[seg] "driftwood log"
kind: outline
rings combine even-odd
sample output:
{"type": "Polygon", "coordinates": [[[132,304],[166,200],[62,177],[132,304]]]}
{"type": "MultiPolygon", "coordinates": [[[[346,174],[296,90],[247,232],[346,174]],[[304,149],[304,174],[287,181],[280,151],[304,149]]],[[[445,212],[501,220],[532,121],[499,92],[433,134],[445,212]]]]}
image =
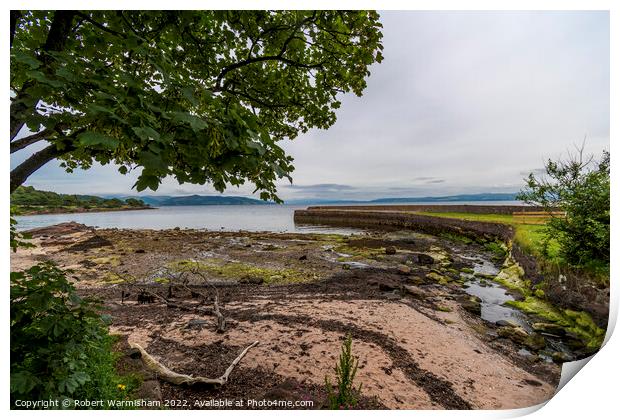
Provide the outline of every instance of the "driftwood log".
{"type": "Polygon", "coordinates": [[[209,378],[198,376],[195,377],[190,375],[182,374],[177,373],[169,369],[152,357],[143,347],[136,343],[129,343],[129,347],[140,351],[142,359],[147,367],[151,370],[157,373],[159,378],[175,385],[190,385],[203,384],[220,386],[227,383],[229,376],[235,367],[251,348],[260,343],[256,341],[245,348],[226,370],[223,375],[217,378],[209,378]]]}

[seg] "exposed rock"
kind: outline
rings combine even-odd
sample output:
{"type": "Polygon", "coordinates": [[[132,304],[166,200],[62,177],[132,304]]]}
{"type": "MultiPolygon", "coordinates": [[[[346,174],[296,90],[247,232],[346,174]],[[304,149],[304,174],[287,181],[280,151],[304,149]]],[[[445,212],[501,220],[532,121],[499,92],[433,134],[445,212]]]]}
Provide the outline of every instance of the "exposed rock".
{"type": "Polygon", "coordinates": [[[554,335],[557,336],[564,336],[565,332],[564,328],[556,324],[550,323],[539,322],[532,324],[532,328],[536,331],[541,333],[554,335]]]}
{"type": "Polygon", "coordinates": [[[469,296],[459,299],[460,304],[463,309],[475,315],[480,316],[481,314],[481,301],[479,297],[473,296],[469,296]]]}
{"type": "Polygon", "coordinates": [[[496,321],[496,325],[502,327],[518,327],[520,326],[516,321],[507,319],[509,320],[500,320],[496,321]]]}
{"type": "Polygon", "coordinates": [[[431,265],[435,263],[435,259],[431,256],[427,254],[421,253],[416,253],[412,254],[411,259],[414,263],[416,263],[424,265],[431,265]]]}
{"type": "Polygon", "coordinates": [[[385,254],[388,255],[392,255],[396,254],[396,248],[393,246],[387,246],[385,249],[385,254]]]}
{"type": "Polygon", "coordinates": [[[423,279],[418,276],[408,276],[408,282],[409,282],[415,285],[420,285],[424,283],[423,279]]]}
{"type": "Polygon", "coordinates": [[[449,283],[450,279],[447,277],[437,273],[438,272],[431,272],[426,275],[426,279],[444,285],[449,283]]]}
{"type": "Polygon", "coordinates": [[[519,326],[515,327],[511,327],[505,326],[507,327],[502,327],[498,328],[497,332],[500,337],[507,338],[518,344],[524,344],[527,339],[529,335],[523,328],[519,326]]]}
{"type": "Polygon", "coordinates": [[[265,282],[264,278],[256,276],[246,275],[239,280],[239,283],[246,284],[258,284],[256,285],[262,284],[265,282]]]}
{"type": "Polygon", "coordinates": [[[24,233],[27,233],[34,237],[44,235],[64,235],[82,232],[92,231],[94,228],[75,222],[63,222],[55,225],[39,228],[28,230],[24,233]]]}
{"type": "Polygon", "coordinates": [[[537,351],[544,349],[546,346],[546,342],[543,336],[539,334],[536,333],[532,333],[527,337],[523,343],[525,346],[532,350],[537,351]]]}
{"type": "Polygon", "coordinates": [[[373,285],[377,285],[379,290],[384,291],[391,291],[397,289],[401,288],[400,287],[398,283],[390,279],[375,279],[368,280],[368,284],[372,286],[373,285]]]}
{"type": "Polygon", "coordinates": [[[403,297],[395,290],[392,291],[383,293],[385,294],[382,295],[389,300],[399,300],[403,297]]]}
{"type": "Polygon", "coordinates": [[[401,263],[398,267],[398,269],[399,273],[403,274],[407,274],[411,273],[412,270],[411,269],[409,266],[402,264],[401,263]]]}
{"type": "Polygon", "coordinates": [[[98,235],[95,235],[83,241],[81,241],[66,248],[65,250],[71,252],[85,251],[86,250],[104,247],[114,245],[110,241],[98,235]]]}
{"type": "Polygon", "coordinates": [[[406,292],[405,293],[409,294],[418,299],[423,299],[428,298],[430,294],[428,292],[421,288],[416,286],[410,285],[404,285],[402,289],[406,292]]]}
{"type": "Polygon", "coordinates": [[[573,358],[568,354],[567,353],[558,351],[551,354],[551,357],[554,362],[559,363],[569,362],[573,360],[573,358]]]}

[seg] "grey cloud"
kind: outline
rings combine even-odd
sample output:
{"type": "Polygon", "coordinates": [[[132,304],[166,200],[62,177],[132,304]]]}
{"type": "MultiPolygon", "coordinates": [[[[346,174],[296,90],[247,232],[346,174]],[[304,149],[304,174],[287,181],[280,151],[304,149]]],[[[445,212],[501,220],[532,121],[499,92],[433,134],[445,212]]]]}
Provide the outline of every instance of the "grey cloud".
{"type": "MultiPolygon", "coordinates": [[[[438,196],[465,193],[518,191],[531,168],[540,168],[547,158],[556,159],[587,134],[585,153],[599,155],[603,148],[610,149],[610,51],[609,13],[604,11],[463,11],[381,11],[385,61],[372,66],[367,88],[361,98],[352,94],[342,96],[337,122],[328,130],[310,130],[293,140],[279,143],[295,159],[294,186],[283,180],[278,185],[281,198],[317,197],[352,199],[376,198],[398,194],[402,196],[438,196]]],[[[96,173],[65,174],[50,163],[31,178],[49,189],[61,184],[64,192],[95,192],[112,187],[128,193],[136,175],[122,177],[113,167],[97,168],[96,173]],[[71,180],[73,186],[59,180],[71,180]]],[[[169,194],[180,187],[173,180],[166,180],[157,193],[169,194]]],[[[183,189],[193,193],[206,193],[214,190],[208,186],[182,185],[183,189]]],[[[227,194],[250,195],[253,190],[251,184],[228,190],[227,194]]]]}
{"type": "Polygon", "coordinates": [[[335,184],[315,184],[307,185],[292,184],[284,186],[289,189],[298,190],[306,192],[322,192],[345,191],[349,191],[357,189],[349,185],[335,184]]]}

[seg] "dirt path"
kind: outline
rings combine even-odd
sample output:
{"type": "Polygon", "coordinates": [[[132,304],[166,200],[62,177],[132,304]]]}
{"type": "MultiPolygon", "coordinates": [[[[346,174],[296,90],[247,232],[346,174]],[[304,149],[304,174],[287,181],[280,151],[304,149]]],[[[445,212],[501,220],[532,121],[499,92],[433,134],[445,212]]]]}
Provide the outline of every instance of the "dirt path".
{"type": "Polygon", "coordinates": [[[11,261],[13,269],[26,267],[34,261],[50,258],[75,271],[81,293],[103,297],[107,311],[113,318],[112,331],[144,347],[164,365],[180,373],[215,377],[221,375],[240,350],[257,339],[261,343],[250,351],[231,375],[230,382],[218,390],[178,387],[148,379],[157,384],[161,398],[200,400],[211,398],[251,398],[313,400],[319,408],[325,397],[325,376],[331,377],[345,335],[353,336],[353,352],[359,359],[358,383],[363,383],[361,408],[424,409],[501,409],[526,407],[544,402],[553,395],[559,375],[559,366],[518,355],[516,346],[494,335],[491,327],[459,304],[463,291],[451,284],[429,283],[425,278],[440,267],[459,267],[460,262],[441,253],[442,240],[424,236],[378,238],[356,237],[345,241],[337,236],[183,231],[138,231],[96,230],[75,227],[62,231],[37,233],[38,249],[20,251],[11,261]],[[199,304],[196,292],[213,296],[216,290],[228,324],[225,334],[216,333],[215,318],[165,306],[161,301],[139,305],[135,299],[140,291],[162,295],[172,291],[171,300],[190,307],[199,304]],[[189,290],[161,281],[170,273],[161,267],[179,267],[180,262],[198,263],[210,286],[195,277],[188,278],[189,290]],[[422,252],[435,256],[432,263],[403,266],[403,257],[412,258],[422,252]],[[395,247],[394,255],[377,247],[395,247]],[[414,286],[414,294],[407,292],[405,286],[414,286]]]}

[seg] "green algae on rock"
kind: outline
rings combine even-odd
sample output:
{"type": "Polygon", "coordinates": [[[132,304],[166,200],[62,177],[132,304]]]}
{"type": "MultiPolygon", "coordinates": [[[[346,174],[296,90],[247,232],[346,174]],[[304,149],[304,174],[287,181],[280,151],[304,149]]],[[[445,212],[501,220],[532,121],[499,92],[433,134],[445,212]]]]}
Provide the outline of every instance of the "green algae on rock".
{"type": "Polygon", "coordinates": [[[548,302],[534,296],[528,296],[522,301],[509,301],[505,303],[531,315],[534,315],[550,323],[563,328],[566,333],[575,336],[587,350],[592,351],[598,350],[602,344],[605,334],[605,330],[597,326],[588,313],[569,310],[562,310],[557,308],[548,302]]]}
{"type": "Polygon", "coordinates": [[[237,280],[250,277],[263,279],[265,284],[296,283],[315,279],[314,275],[290,268],[262,267],[240,262],[229,262],[214,258],[197,261],[191,260],[181,260],[168,264],[168,268],[179,271],[186,271],[197,270],[214,276],[232,280],[237,280]]]}

